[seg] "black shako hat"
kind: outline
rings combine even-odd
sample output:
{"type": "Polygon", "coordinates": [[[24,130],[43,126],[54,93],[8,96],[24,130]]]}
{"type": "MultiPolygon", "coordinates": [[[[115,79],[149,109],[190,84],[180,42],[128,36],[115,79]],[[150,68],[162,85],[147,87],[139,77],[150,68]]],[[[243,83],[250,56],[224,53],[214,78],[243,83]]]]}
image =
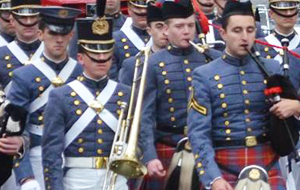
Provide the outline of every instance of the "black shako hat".
{"type": "Polygon", "coordinates": [[[106,18],[104,14],[105,6],[106,4],[106,0],[97,0],[97,14],[98,18],[93,18],[77,19],[78,41],[79,50],[81,51],[82,49],[85,51],[96,53],[104,53],[108,52],[113,51],[114,47],[113,30],[113,19],[111,18],[106,18]]]}
{"type": "Polygon", "coordinates": [[[148,23],[156,21],[163,21],[162,11],[161,7],[162,9],[162,3],[155,1],[157,2],[153,1],[149,1],[147,4],[147,21],[148,23]]]}
{"type": "Polygon", "coordinates": [[[55,33],[60,34],[67,34],[71,32],[74,26],[75,19],[81,12],[81,10],[72,8],[57,6],[47,6],[49,7],[44,7],[40,9],[40,13],[41,21],[43,21],[46,25],[49,30],[55,33]]]}
{"type": "Polygon", "coordinates": [[[250,0],[245,2],[233,1],[229,1],[227,2],[223,11],[222,18],[221,22],[223,23],[228,17],[235,15],[246,15],[253,16],[254,18],[254,14],[252,8],[252,4],[250,0]]]}
{"type": "Polygon", "coordinates": [[[186,18],[190,16],[194,13],[194,10],[190,0],[165,0],[162,7],[162,12],[163,18],[164,20],[174,18],[186,18]]]}
{"type": "Polygon", "coordinates": [[[39,14],[39,9],[41,6],[41,0],[11,0],[11,9],[13,14],[20,16],[34,16],[39,14]]]}

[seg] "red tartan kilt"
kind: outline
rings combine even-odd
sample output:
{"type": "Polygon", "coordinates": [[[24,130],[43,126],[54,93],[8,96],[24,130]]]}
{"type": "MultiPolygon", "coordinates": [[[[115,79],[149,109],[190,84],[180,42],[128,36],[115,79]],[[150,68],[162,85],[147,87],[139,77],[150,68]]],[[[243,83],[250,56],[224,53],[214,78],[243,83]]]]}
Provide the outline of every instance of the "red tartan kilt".
{"type": "MultiPolygon", "coordinates": [[[[175,147],[168,146],[164,144],[157,143],[156,146],[156,150],[158,158],[162,163],[165,170],[166,170],[166,174],[168,172],[168,168],[171,162],[173,155],[175,151],[175,147]]],[[[145,176],[141,187],[140,190],[163,190],[163,188],[165,181],[166,178],[165,177],[161,178],[149,177],[148,175],[146,176],[145,176]]]]}
{"type": "MultiPolygon", "coordinates": [[[[281,175],[280,166],[279,168],[278,160],[279,156],[275,153],[271,145],[267,144],[266,145],[262,145],[250,148],[243,148],[223,149],[215,151],[215,159],[217,163],[227,167],[235,171],[240,172],[245,166],[254,165],[258,165],[264,167],[271,163],[274,159],[278,159],[276,163],[268,172],[269,178],[269,183],[272,190],[285,190],[285,181],[281,175]]],[[[225,171],[221,170],[224,179],[228,181],[234,188],[237,181],[237,176],[236,176],[225,171]]]]}

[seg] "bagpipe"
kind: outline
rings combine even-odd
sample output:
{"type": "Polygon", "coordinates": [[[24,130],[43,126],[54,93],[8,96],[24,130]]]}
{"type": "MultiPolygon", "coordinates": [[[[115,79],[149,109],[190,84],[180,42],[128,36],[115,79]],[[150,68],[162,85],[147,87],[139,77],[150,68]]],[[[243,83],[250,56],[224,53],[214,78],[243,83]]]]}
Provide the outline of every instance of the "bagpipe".
{"type": "MultiPolygon", "coordinates": [[[[4,91],[2,87],[0,85],[0,138],[5,138],[9,136],[20,136],[23,132],[25,127],[25,123],[27,114],[27,111],[20,107],[12,104],[6,99],[6,96],[4,91]]],[[[1,165],[0,170],[0,187],[4,184],[11,174],[13,163],[13,157],[15,156],[5,154],[1,152],[0,153],[0,161],[1,165]]]]}
{"type": "MultiPolygon", "coordinates": [[[[283,69],[284,75],[276,74],[271,75],[265,67],[263,62],[260,59],[260,54],[253,47],[251,52],[249,50],[249,54],[256,63],[261,70],[265,76],[267,81],[266,89],[264,90],[264,94],[267,96],[268,102],[271,106],[279,102],[283,98],[295,100],[299,100],[298,94],[296,90],[289,79],[289,68],[288,49],[287,49],[289,41],[286,39],[282,39],[282,44],[284,52],[283,59],[283,69]]],[[[299,121],[293,116],[286,119],[281,119],[272,113],[270,113],[270,121],[268,127],[267,137],[270,141],[273,148],[278,155],[285,156],[294,153],[295,159],[299,161],[299,155],[295,146],[299,140],[299,132],[297,128],[299,127],[299,121]]]]}

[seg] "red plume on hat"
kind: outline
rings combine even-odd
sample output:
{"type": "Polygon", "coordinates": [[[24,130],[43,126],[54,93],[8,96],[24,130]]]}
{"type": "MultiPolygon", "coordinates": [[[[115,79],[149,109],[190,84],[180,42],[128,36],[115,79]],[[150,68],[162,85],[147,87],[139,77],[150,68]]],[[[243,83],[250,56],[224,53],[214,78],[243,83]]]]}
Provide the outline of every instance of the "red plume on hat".
{"type": "Polygon", "coordinates": [[[208,18],[206,16],[201,10],[197,1],[198,0],[192,0],[192,3],[195,11],[199,16],[199,22],[203,33],[206,34],[209,32],[209,25],[208,18]]]}

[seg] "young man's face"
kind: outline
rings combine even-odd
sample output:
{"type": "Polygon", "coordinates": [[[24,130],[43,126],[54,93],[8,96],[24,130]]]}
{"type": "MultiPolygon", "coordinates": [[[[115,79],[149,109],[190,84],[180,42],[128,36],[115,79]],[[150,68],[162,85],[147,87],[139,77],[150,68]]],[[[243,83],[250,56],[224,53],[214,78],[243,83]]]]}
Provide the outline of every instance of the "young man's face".
{"type": "Polygon", "coordinates": [[[167,45],[168,41],[167,37],[164,33],[163,31],[164,23],[163,21],[154,21],[153,23],[152,21],[147,29],[148,33],[152,36],[153,42],[153,44],[160,48],[164,48],[167,45]]]}
{"type": "Polygon", "coordinates": [[[147,25],[147,17],[146,19],[147,9],[145,8],[141,8],[134,6],[130,4],[129,4],[128,8],[128,12],[132,19],[133,25],[141,29],[146,29],[147,25]]]}
{"type": "Polygon", "coordinates": [[[82,65],[86,74],[94,79],[100,79],[105,76],[107,75],[112,63],[112,50],[111,52],[103,53],[93,53],[89,52],[79,53],[77,59],[78,57],[78,60],[82,65]]]}
{"type": "Polygon", "coordinates": [[[270,17],[274,20],[276,26],[274,27],[276,28],[280,31],[289,31],[293,30],[294,27],[297,21],[298,14],[294,14],[298,12],[298,9],[294,8],[296,9],[278,10],[275,11],[283,15],[287,15],[289,17],[284,17],[277,14],[271,9],[269,12],[270,17]],[[293,15],[295,16],[292,16],[293,15]]]}
{"type": "Polygon", "coordinates": [[[39,17],[37,16],[12,16],[11,19],[12,24],[15,28],[16,34],[18,39],[25,42],[30,42],[34,40],[38,37],[38,21],[39,17]],[[21,22],[22,24],[18,23],[21,22]],[[18,21],[16,20],[17,18],[18,20],[18,21]]]}
{"type": "Polygon", "coordinates": [[[9,11],[0,11],[0,30],[5,33],[11,35],[15,35],[15,29],[11,23],[10,20],[10,15],[9,11]]]}
{"type": "Polygon", "coordinates": [[[227,29],[222,29],[221,28],[220,33],[222,37],[226,43],[226,51],[231,55],[235,57],[239,58],[243,57],[248,54],[247,50],[250,50],[254,43],[256,31],[256,27],[254,17],[250,16],[236,15],[234,15],[229,17],[228,24],[226,28],[227,29]]]}
{"type": "Polygon", "coordinates": [[[196,30],[195,29],[195,19],[194,15],[189,16],[191,17],[185,18],[176,18],[168,19],[166,24],[164,26],[164,31],[167,36],[170,43],[175,46],[181,48],[186,48],[190,46],[189,40],[190,41],[194,40],[196,30]]]}
{"type": "Polygon", "coordinates": [[[120,6],[120,0],[107,0],[106,2],[105,11],[107,11],[109,13],[113,13],[119,10],[120,6]]]}
{"type": "Polygon", "coordinates": [[[38,31],[39,35],[39,39],[44,42],[45,51],[46,55],[55,60],[61,60],[66,58],[67,54],[67,48],[71,39],[73,35],[73,31],[67,34],[58,34],[51,31],[46,27],[43,31],[41,30],[38,31]]]}

